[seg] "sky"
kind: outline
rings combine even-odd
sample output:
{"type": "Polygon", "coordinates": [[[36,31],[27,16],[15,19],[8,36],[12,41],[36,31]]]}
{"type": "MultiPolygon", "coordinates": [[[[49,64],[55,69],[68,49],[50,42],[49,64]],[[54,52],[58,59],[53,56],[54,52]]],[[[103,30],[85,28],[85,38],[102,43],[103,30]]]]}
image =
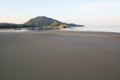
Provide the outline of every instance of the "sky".
{"type": "Polygon", "coordinates": [[[53,18],[64,22],[71,23],[81,24],[89,26],[120,26],[120,0],[1,0],[0,3],[0,23],[6,22],[9,23],[15,23],[20,24],[24,23],[30,19],[39,16],[45,16],[53,18]]]}

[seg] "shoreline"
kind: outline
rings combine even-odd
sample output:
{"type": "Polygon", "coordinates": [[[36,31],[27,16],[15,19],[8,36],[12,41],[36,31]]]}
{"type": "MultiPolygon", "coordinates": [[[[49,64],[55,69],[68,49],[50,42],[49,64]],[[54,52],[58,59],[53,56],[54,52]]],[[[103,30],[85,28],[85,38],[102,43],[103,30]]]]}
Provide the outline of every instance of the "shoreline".
{"type": "Polygon", "coordinates": [[[96,32],[101,33],[120,33],[119,31],[114,32],[116,31],[98,31],[92,30],[94,31],[90,30],[82,30],[81,28],[81,30],[67,29],[63,29],[49,30],[32,30],[24,29],[20,30],[8,29],[0,29],[0,33],[5,32],[26,32],[33,31],[34,33],[34,31],[38,32],[49,31],[59,31],[63,32],[61,31],[66,32],[93,32],[98,33],[96,32]]]}

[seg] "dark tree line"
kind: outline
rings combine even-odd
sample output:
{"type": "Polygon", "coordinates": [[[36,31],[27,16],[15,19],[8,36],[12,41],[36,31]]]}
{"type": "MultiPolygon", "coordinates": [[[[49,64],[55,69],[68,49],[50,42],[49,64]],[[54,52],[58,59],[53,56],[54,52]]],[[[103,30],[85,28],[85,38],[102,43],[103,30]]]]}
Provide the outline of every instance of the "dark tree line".
{"type": "Polygon", "coordinates": [[[36,26],[30,25],[21,24],[17,24],[5,23],[1,23],[0,25],[0,29],[11,29],[15,28],[13,29],[18,28],[29,28],[34,27],[36,26]]]}

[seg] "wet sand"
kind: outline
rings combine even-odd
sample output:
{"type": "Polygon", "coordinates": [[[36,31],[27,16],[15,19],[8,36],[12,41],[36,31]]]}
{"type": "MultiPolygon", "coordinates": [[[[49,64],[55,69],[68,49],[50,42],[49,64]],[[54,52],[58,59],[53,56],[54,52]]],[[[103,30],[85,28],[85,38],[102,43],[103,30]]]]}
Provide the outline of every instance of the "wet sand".
{"type": "Polygon", "coordinates": [[[106,33],[98,32],[100,33],[94,32],[72,32],[48,31],[44,31],[42,32],[12,32],[14,33],[4,32],[0,33],[0,80],[120,80],[120,34],[118,33],[106,33]]]}

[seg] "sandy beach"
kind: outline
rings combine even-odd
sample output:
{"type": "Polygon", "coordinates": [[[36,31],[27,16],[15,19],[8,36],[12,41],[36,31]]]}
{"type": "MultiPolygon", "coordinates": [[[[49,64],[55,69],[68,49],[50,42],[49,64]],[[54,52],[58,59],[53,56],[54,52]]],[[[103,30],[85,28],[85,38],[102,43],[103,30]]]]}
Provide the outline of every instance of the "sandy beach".
{"type": "Polygon", "coordinates": [[[0,80],[120,80],[120,33],[115,33],[95,32],[75,32],[55,31],[44,31],[38,32],[33,31],[27,32],[1,32],[0,35],[0,80]]]}

